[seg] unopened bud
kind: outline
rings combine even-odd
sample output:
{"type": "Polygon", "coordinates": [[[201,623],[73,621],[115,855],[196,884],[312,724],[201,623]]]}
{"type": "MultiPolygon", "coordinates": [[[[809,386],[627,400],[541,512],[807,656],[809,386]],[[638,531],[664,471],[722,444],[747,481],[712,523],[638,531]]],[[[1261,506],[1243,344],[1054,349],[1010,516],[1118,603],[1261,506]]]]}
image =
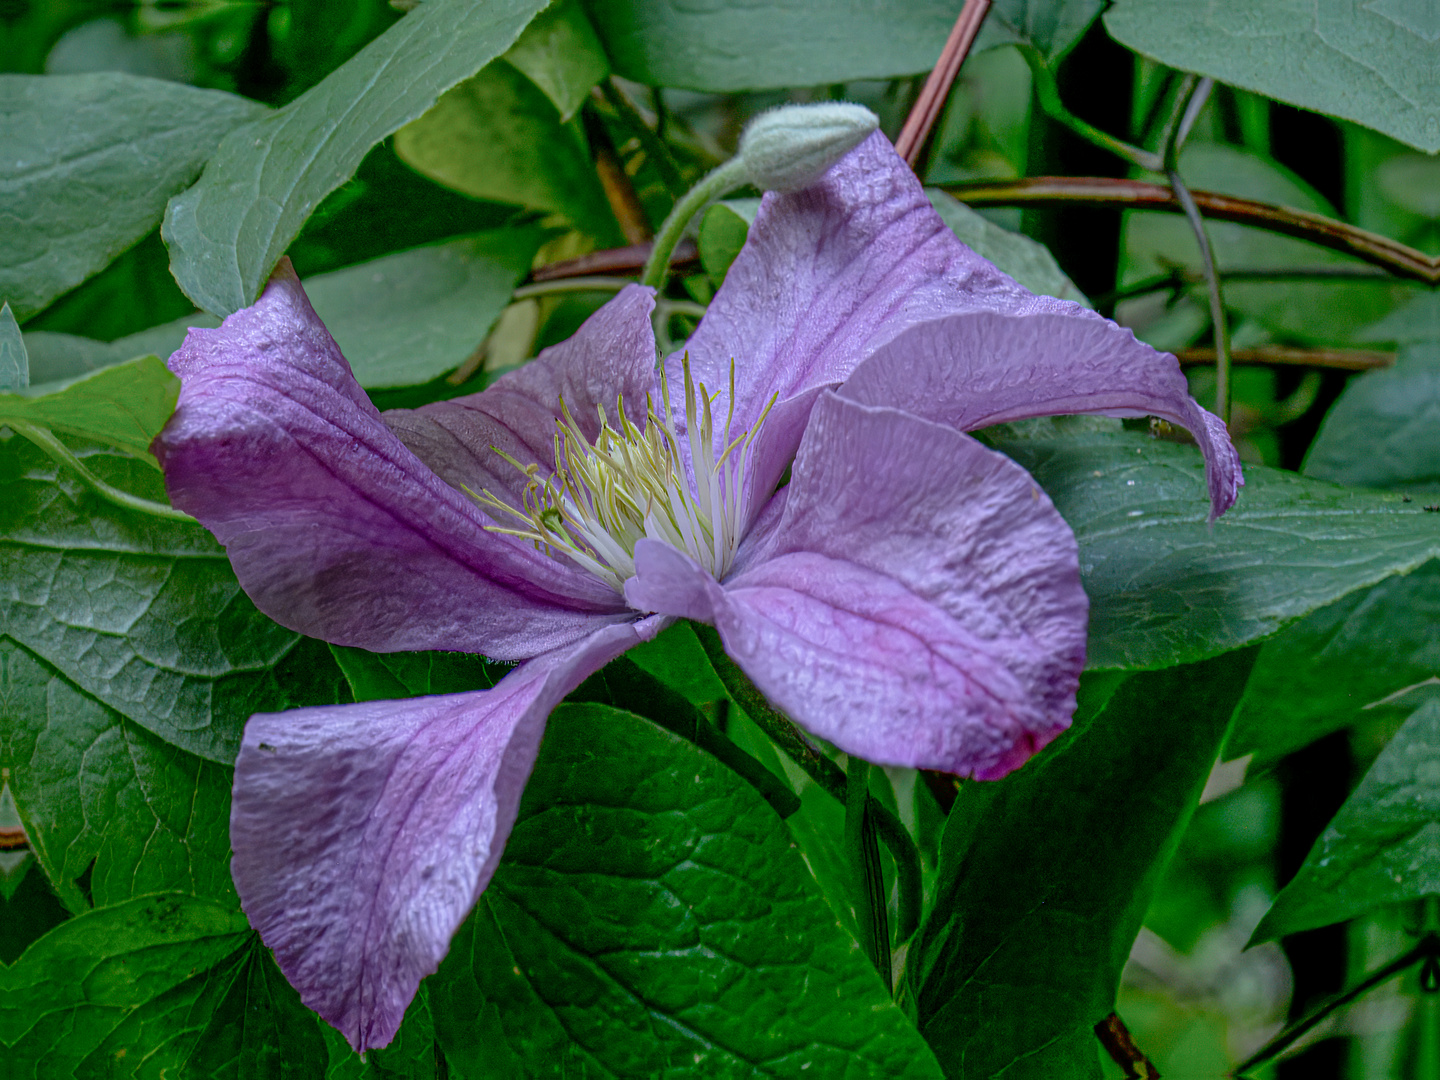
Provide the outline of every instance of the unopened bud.
{"type": "Polygon", "coordinates": [[[737,155],[750,183],[763,190],[793,192],[810,185],[841,158],[878,128],[878,117],[864,106],[847,103],[818,103],[783,106],[757,116],[748,124],[741,137],[737,155]]]}

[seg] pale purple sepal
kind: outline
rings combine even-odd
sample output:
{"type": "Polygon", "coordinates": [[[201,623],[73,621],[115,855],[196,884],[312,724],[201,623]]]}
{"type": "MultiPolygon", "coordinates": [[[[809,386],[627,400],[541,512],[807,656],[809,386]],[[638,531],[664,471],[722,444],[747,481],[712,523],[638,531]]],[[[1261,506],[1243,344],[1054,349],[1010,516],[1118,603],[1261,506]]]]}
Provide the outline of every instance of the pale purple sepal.
{"type": "Polygon", "coordinates": [[[1077,319],[1061,314],[1035,314],[1020,318],[1000,314],[978,313],[945,318],[907,329],[859,365],[839,393],[860,403],[891,406],[966,430],[1027,418],[1065,414],[1154,415],[1192,431],[1205,457],[1212,521],[1232,506],[1243,482],[1239,459],[1219,418],[1202,409],[1189,395],[1187,384],[1176,360],[1135,339],[1131,331],[1097,319],[1077,319]]]}
{"type": "Polygon", "coordinates": [[[954,429],[889,409],[862,406],[828,393],[815,405],[779,521],[742,559],[723,583],[713,582],[686,554],[645,541],[636,550],[637,578],[627,585],[627,598],[653,610],[715,623],[729,652],[770,700],[808,729],[866,760],[993,778],[1014,769],[1068,725],[1084,660],[1087,601],[1080,584],[1074,536],[1026,471],[954,429]]]}
{"type": "Polygon", "coordinates": [[[488,691],[261,714],[249,720],[236,768],[231,816],[232,872],[244,911],[303,1000],[360,1050],[389,1044],[422,978],[436,969],[454,934],[494,872],[537,753],[546,718],[556,704],[590,674],[631,646],[657,632],[665,619],[601,628],[583,641],[525,662],[488,691]]]}
{"type": "Polygon", "coordinates": [[[359,388],[337,346],[313,311],[288,263],[282,263],[259,301],[212,330],[192,330],[169,364],[183,382],[177,411],[154,444],[173,504],[198,518],[224,545],[245,591],[265,613],[290,628],[328,641],[376,650],[456,649],[508,660],[529,657],[580,639],[604,622],[631,618],[617,596],[598,579],[538,552],[530,544],[487,531],[490,520],[471,497],[444,482],[397,439],[359,388]]]}
{"type": "Polygon", "coordinates": [[[590,317],[569,339],[543,350],[536,359],[502,377],[482,392],[408,410],[386,411],[384,421],[423,462],[454,487],[467,486],[474,491],[488,490],[517,504],[527,478],[492,450],[498,448],[524,464],[537,463],[548,473],[553,467],[558,403],[563,400],[578,425],[592,443],[599,433],[598,408],[603,408],[612,426],[618,424],[617,403],[622,400],[626,416],[643,427],[647,397],[655,380],[656,346],[650,315],[654,308],[653,289],[630,284],[590,317]]]}

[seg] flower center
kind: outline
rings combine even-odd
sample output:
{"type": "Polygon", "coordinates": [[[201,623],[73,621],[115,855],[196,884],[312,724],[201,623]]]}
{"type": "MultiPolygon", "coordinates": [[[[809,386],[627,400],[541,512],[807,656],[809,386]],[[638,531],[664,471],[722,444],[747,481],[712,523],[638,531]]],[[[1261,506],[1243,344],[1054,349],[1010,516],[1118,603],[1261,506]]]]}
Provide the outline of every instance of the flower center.
{"type": "Polygon", "coordinates": [[[586,438],[562,398],[555,439],[555,471],[543,478],[539,464],[524,465],[497,448],[492,448],[528,477],[520,509],[496,497],[488,489],[475,496],[487,510],[500,511],[523,527],[488,526],[489,530],[520,537],[553,555],[561,552],[623,594],[623,583],[634,574],[634,547],[642,537],[665,542],[688,554],[718,580],[729,570],[747,522],[748,498],[744,483],[749,449],[775,400],[773,396],[753,428],[731,439],[734,393],[734,364],[730,373],[730,413],[726,416],[722,451],[716,457],[712,408],[715,397],[693,383],[687,353],[683,358],[686,428],[694,478],[693,484],[684,466],[663,370],[660,389],[664,416],[647,395],[645,425],[637,428],[617,398],[615,426],[603,406],[596,406],[601,428],[593,444],[586,438]]]}

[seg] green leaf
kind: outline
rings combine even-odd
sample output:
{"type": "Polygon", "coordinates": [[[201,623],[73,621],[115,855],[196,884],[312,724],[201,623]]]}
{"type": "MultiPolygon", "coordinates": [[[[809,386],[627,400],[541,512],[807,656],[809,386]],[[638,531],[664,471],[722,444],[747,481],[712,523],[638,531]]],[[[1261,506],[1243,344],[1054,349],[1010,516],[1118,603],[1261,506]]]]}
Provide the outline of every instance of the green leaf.
{"type": "Polygon", "coordinates": [[[0,247],[0,299],[9,299],[21,321],[43,309],[50,301],[87,279],[157,226],[168,198],[191,184],[226,133],[266,111],[261,105],[233,95],[120,73],[39,77],[0,74],[0,114],[7,118],[4,155],[0,159],[0,220],[6,221],[4,245],[0,247]]]}
{"type": "Polygon", "coordinates": [[[760,203],[760,199],[734,199],[718,202],[708,208],[702,217],[698,238],[699,248],[702,265],[716,287],[722,283],[730,267],[744,244],[760,203]]]}
{"type": "Polygon", "coordinates": [[[493,687],[508,670],[508,666],[468,653],[448,652],[372,653],[360,648],[330,645],[330,651],[344,674],[356,701],[382,700],[464,692],[493,687]]]}
{"type": "Polygon", "coordinates": [[[1044,420],[992,430],[988,441],[1033,473],[1077,535],[1082,579],[1091,601],[1089,665],[1094,668],[1148,668],[1193,661],[1255,641],[1297,618],[1396,573],[1407,572],[1440,555],[1440,515],[1425,513],[1418,502],[1404,503],[1400,495],[1352,491],[1263,466],[1247,466],[1239,503],[1216,523],[1207,523],[1209,504],[1199,452],[1140,434],[1113,430],[1113,420],[1044,420]]]}
{"type": "Polygon", "coordinates": [[[437,97],[511,45],[546,0],[430,0],[403,18],[327,78],[286,107],[261,120],[242,126],[225,138],[197,184],[171,200],[165,212],[164,237],[170,247],[174,277],[200,308],[222,316],[253,303],[279,258],[323,198],[346,180],[373,145],[433,105],[437,97]]]}
{"type": "Polygon", "coordinates": [[[939,1077],[934,1060],[855,944],[835,921],[779,820],[749,786],[682,740],[629,714],[596,704],[564,704],[555,712],[498,873],[430,985],[430,1005],[452,1075],[469,1078],[601,1073],[614,1076],[767,1076],[939,1077]]]}
{"type": "MultiPolygon", "coordinates": [[[[218,543],[202,528],[122,510],[103,501],[23,439],[0,439],[0,632],[102,704],[188,752],[228,765],[234,759],[244,721],[253,713],[343,700],[343,680],[321,643],[302,638],[261,615],[242,592],[218,543]]],[[[164,499],[159,474],[136,459],[107,450],[79,450],[85,464],[105,481],[148,498],[164,499]]]]}
{"type": "Polygon", "coordinates": [[[1384,906],[1440,894],[1440,699],[1424,703],[1394,736],[1314,846],[1297,874],[1282,890],[1252,936],[1251,944],[1354,918],[1384,906]]]}
{"type": "Polygon", "coordinates": [[[1089,675],[1082,685],[1081,713],[1072,729],[1023,768],[998,782],[964,784],[944,828],[936,909],[922,929],[915,955],[919,1026],[950,1078],[1100,1077],[1093,1026],[1113,1010],[1120,976],[1155,888],[1199,799],[1253,655],[1247,650],[1195,665],[1135,674],[1118,683],[1089,675]]]}
{"type": "Polygon", "coordinates": [[[1409,574],[1390,577],[1371,588],[1358,590],[1298,621],[1263,644],[1225,746],[1226,759],[1255,753],[1257,765],[1274,761],[1324,735],[1380,710],[1409,712],[1427,695],[1440,691],[1440,562],[1432,561],[1409,574]]]}
{"type": "Polygon", "coordinates": [[[544,235],[539,228],[510,228],[391,255],[361,265],[305,279],[304,286],[314,308],[336,340],[361,385],[367,389],[406,386],[427,382],[459,366],[475,351],[509,302],[516,284],[527,273],[544,235]]]}
{"type": "Polygon", "coordinates": [[[70,381],[104,368],[147,355],[166,359],[179,348],[191,327],[215,328],[221,322],[214,317],[198,312],[109,342],[78,335],[46,331],[32,331],[23,336],[29,353],[36,391],[52,390],[50,384],[70,381]]]}
{"type": "Polygon", "coordinates": [[[216,1007],[187,1060],[184,1076],[207,1080],[247,1080],[258,1077],[274,1077],[278,1080],[323,1080],[328,1055],[314,1014],[310,1012],[279,970],[269,952],[254,935],[226,995],[216,1007]]]}
{"type": "Polygon", "coordinates": [[[8,303],[2,303],[0,307],[0,393],[27,389],[30,379],[29,357],[23,337],[8,303]]]}
{"type": "Polygon", "coordinates": [[[504,59],[524,74],[544,92],[558,111],[562,122],[570,120],[587,98],[591,89],[609,74],[609,64],[600,41],[579,0],[557,0],[540,13],[504,55],[504,59]]]}
{"type": "Polygon", "coordinates": [[[1440,305],[1434,295],[1426,292],[1363,333],[1364,339],[1398,341],[1399,349],[1394,366],[1354,376],[1326,416],[1306,456],[1303,471],[1308,475],[1350,485],[1424,492],[1440,496],[1440,399],[1440,305]]]}
{"type": "Polygon", "coordinates": [[[1080,39],[1104,7],[1104,0],[995,0],[972,47],[972,52],[1008,44],[1034,45],[1051,64],[1057,63],[1080,39]]]}
{"type": "MultiPolygon", "coordinates": [[[[1377,281],[1291,280],[1267,281],[1231,280],[1224,283],[1227,309],[1252,319],[1287,340],[1319,344],[1348,342],[1357,330],[1372,323],[1420,290],[1413,284],[1383,278],[1377,281]]],[[[1281,165],[1258,154],[1232,146],[1191,141],[1182,155],[1179,169],[1189,187],[1254,199],[1334,217],[1337,212],[1318,192],[1281,165]]],[[[1121,287],[1182,270],[1199,283],[1202,264],[1193,231],[1182,215],[1129,210],[1123,217],[1121,287]]],[[[1219,270],[1366,269],[1361,261],[1304,241],[1235,223],[1209,221],[1207,229],[1219,270]]],[[[1196,324],[1203,326],[1209,315],[1204,286],[1196,283],[1186,303],[1197,313],[1196,324]]],[[[1144,311],[1145,301],[1130,301],[1121,312],[1144,311]]],[[[1154,293],[1152,305],[1168,297],[1166,293],[1154,293]]],[[[1140,321],[1128,313],[1125,321],[1140,321]]]]}
{"type": "Polygon", "coordinates": [[[181,383],[156,356],[149,356],[95,372],[45,395],[0,393],[0,425],[8,421],[26,422],[113,445],[157,467],[148,447],[174,411],[181,383]]]}
{"type": "MultiPolygon", "coordinates": [[[[642,83],[714,92],[806,86],[910,75],[930,70],[939,56],[960,8],[943,0],[787,0],[758,7],[750,0],[712,0],[706,3],[676,3],[671,0],[586,0],[587,8],[618,74],[642,83]]],[[[1075,43],[1102,6],[1099,0],[996,0],[976,43],[977,50],[1026,40],[1054,60],[1075,43]]]]}
{"type": "Polygon", "coordinates": [[[0,1045],[7,1046],[7,1077],[43,1080],[66,1076],[88,1056],[114,1028],[133,1011],[235,951],[251,933],[242,914],[224,906],[189,896],[163,895],[138,898],[127,903],[91,911],[63,923],[30,947],[12,968],[0,967],[0,1045]]]}
{"type": "Polygon", "coordinates": [[[962,242],[1033,292],[1073,301],[1089,307],[1089,301],[1062,271],[1053,256],[1045,246],[1025,235],[1003,229],[940,189],[927,189],[930,201],[945,223],[962,242]]]}
{"type": "Polygon", "coordinates": [[[577,122],[562,124],[557,108],[535,84],[502,59],[449,91],[424,116],[396,132],[395,153],[414,169],[438,183],[475,198],[514,204],[535,211],[561,215],[575,226],[606,242],[622,242],[577,122]]]}
{"type": "Polygon", "coordinates": [[[1174,68],[1194,72],[1310,110],[1348,119],[1383,132],[1428,153],[1440,152],[1440,104],[1430,72],[1440,23],[1433,6],[1417,0],[1384,0],[1363,4],[1315,4],[1307,0],[1235,0],[1205,4],[1174,3],[1169,0],[1121,0],[1105,14],[1105,27],[1118,42],[1174,68]]]}
{"type": "Polygon", "coordinates": [[[232,904],[236,896],[228,874],[230,770],[177,750],[93,699],[25,649],[0,637],[0,697],[13,717],[0,756],[33,852],[64,903],[75,914],[90,907],[77,881],[88,871],[90,892],[96,905],[105,906],[151,892],[184,892],[232,904]]]}

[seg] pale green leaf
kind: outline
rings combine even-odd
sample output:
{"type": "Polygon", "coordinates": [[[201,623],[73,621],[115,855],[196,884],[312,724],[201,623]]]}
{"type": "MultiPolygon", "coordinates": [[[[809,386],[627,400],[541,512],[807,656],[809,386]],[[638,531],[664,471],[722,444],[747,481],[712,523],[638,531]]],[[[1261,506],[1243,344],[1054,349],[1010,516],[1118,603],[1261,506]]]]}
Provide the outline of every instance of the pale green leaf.
{"type": "Polygon", "coordinates": [[[30,381],[30,362],[24,339],[8,303],[0,304],[0,392],[19,391],[27,388],[30,381]]]}
{"type": "Polygon", "coordinates": [[[609,65],[602,46],[579,0],[556,0],[550,7],[541,12],[505,54],[504,59],[516,67],[541,89],[556,107],[562,121],[570,120],[587,98],[591,89],[609,74],[609,65]]]}
{"type": "Polygon", "coordinates": [[[227,132],[265,112],[264,106],[234,95],[123,73],[42,77],[0,74],[0,220],[5,223],[0,252],[0,300],[8,300],[22,321],[91,276],[157,226],[168,198],[191,184],[227,132]]]}
{"type": "Polygon", "coordinates": [[[1308,109],[1348,119],[1383,132],[1428,153],[1440,152],[1440,94],[1435,77],[1435,47],[1440,38],[1440,10],[1428,0],[1377,0],[1343,3],[1302,0],[1212,0],[1206,3],[1183,3],[1172,0],[1121,0],[1104,16],[1105,27],[1118,42],[1174,68],[1194,72],[1308,109]]]}
{"type": "Polygon", "coordinates": [[[1394,736],[1314,846],[1299,871],[1278,896],[1250,939],[1255,943],[1354,918],[1383,906],[1440,894],[1440,700],[1431,700],[1420,707],[1394,736]]]}
{"type": "Polygon", "coordinates": [[[154,464],[148,447],[173,412],[179,393],[179,381],[156,356],[146,356],[92,373],[47,394],[0,394],[0,425],[9,420],[38,425],[116,446],[154,464]]]}
{"type": "Polygon", "coordinates": [[[431,0],[410,13],[300,98],[268,117],[238,129],[225,138],[197,184],[170,201],[165,213],[164,237],[171,250],[173,274],[189,296],[203,309],[222,316],[253,303],[277,261],[322,199],[352,175],[366,153],[382,139],[429,109],[443,92],[469,76],[512,45],[546,0],[431,0]]]}

